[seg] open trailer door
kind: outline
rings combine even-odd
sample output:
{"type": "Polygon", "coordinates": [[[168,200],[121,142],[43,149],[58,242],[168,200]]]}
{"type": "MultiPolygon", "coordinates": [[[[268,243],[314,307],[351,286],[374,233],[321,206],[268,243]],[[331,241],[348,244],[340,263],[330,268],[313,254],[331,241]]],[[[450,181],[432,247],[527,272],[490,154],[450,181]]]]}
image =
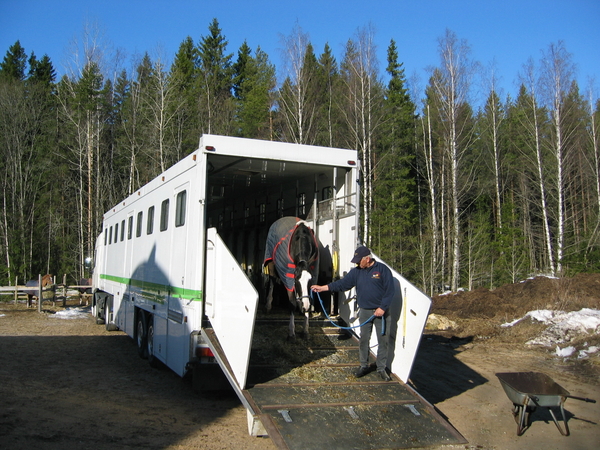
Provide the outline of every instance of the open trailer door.
{"type": "Polygon", "coordinates": [[[240,392],[245,387],[256,312],[258,301],[258,293],[229,250],[214,228],[209,228],[207,232],[207,242],[205,296],[205,315],[209,318],[211,329],[205,329],[203,333],[225,374],[236,391],[240,392]]]}

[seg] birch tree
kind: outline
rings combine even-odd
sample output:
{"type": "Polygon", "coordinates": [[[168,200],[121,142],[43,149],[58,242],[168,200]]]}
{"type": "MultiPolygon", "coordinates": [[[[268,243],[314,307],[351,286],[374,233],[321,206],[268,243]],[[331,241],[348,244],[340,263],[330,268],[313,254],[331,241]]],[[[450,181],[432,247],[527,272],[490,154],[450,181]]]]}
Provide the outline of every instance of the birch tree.
{"type": "Polygon", "coordinates": [[[441,63],[439,70],[439,77],[433,77],[434,87],[441,101],[440,113],[446,128],[445,145],[449,166],[449,178],[452,230],[451,234],[452,248],[452,260],[451,281],[453,290],[458,289],[460,278],[461,212],[461,197],[464,192],[465,186],[460,185],[461,179],[462,161],[469,144],[469,136],[470,130],[465,126],[467,122],[461,120],[461,112],[468,101],[469,90],[476,65],[470,59],[470,48],[465,40],[459,40],[453,31],[447,30],[445,35],[439,39],[439,48],[441,63]]]}
{"type": "Polygon", "coordinates": [[[284,135],[287,141],[302,144],[309,143],[309,137],[313,131],[316,108],[314,103],[314,99],[311,95],[311,84],[315,82],[316,72],[316,66],[314,62],[314,52],[307,33],[303,32],[300,26],[296,23],[290,35],[282,38],[284,48],[283,55],[283,63],[286,76],[281,88],[279,98],[279,109],[282,115],[284,135]]]}
{"type": "Polygon", "coordinates": [[[178,147],[172,143],[168,142],[169,130],[174,125],[178,111],[183,105],[182,101],[176,97],[176,85],[170,82],[165,65],[161,58],[157,58],[152,66],[149,83],[148,95],[144,96],[145,107],[148,112],[147,118],[149,122],[148,127],[151,137],[150,145],[152,152],[150,159],[156,168],[155,176],[163,172],[171,165],[177,161],[181,155],[177,155],[174,150],[178,147]]]}
{"type": "Polygon", "coordinates": [[[600,102],[595,97],[592,82],[588,89],[588,96],[587,103],[588,107],[587,134],[591,150],[588,164],[590,165],[593,178],[593,183],[595,195],[596,213],[596,219],[593,233],[588,244],[588,252],[592,245],[596,243],[598,238],[596,237],[600,231],[600,102]]]}
{"type": "Polygon", "coordinates": [[[12,281],[15,274],[25,277],[31,276],[34,262],[32,258],[33,250],[33,228],[37,204],[43,183],[43,176],[40,152],[38,148],[38,142],[42,137],[40,123],[44,112],[42,92],[30,89],[28,94],[22,83],[16,82],[0,83],[0,145],[2,149],[2,187],[3,201],[2,210],[2,236],[4,251],[6,274],[8,280],[12,281]]]}
{"type": "Polygon", "coordinates": [[[565,123],[566,117],[569,113],[565,108],[564,100],[574,76],[574,66],[571,55],[567,51],[563,42],[559,40],[558,44],[551,44],[543,55],[542,60],[541,84],[546,105],[550,113],[552,128],[552,137],[551,150],[554,157],[556,183],[557,209],[556,240],[556,259],[555,272],[562,275],[562,269],[565,241],[565,179],[568,160],[568,148],[566,144],[569,137],[565,123]]]}
{"type": "Polygon", "coordinates": [[[344,103],[341,107],[349,133],[347,145],[358,150],[361,164],[362,198],[361,210],[362,222],[362,234],[365,245],[370,245],[371,235],[370,225],[372,220],[370,216],[373,206],[373,151],[375,143],[375,133],[382,121],[382,111],[383,91],[382,84],[378,76],[378,65],[374,40],[374,28],[370,25],[356,31],[356,40],[348,40],[341,68],[341,77],[344,83],[344,103]]]}
{"type": "Polygon", "coordinates": [[[77,208],[79,216],[79,241],[77,254],[80,255],[80,276],[84,276],[84,256],[93,254],[95,239],[103,208],[101,204],[95,204],[98,198],[94,187],[101,184],[96,179],[96,162],[100,157],[100,136],[105,124],[103,116],[102,92],[104,77],[102,73],[102,66],[104,58],[99,29],[95,25],[86,24],[81,45],[75,42],[72,51],[72,63],[69,69],[69,74],[64,76],[58,86],[58,96],[61,118],[71,132],[71,138],[67,142],[71,155],[70,162],[77,175],[77,208]]]}
{"type": "Polygon", "coordinates": [[[505,118],[505,114],[501,104],[498,92],[498,81],[493,68],[488,79],[489,93],[484,109],[484,131],[487,138],[486,143],[490,148],[491,158],[485,158],[492,166],[492,171],[494,183],[494,213],[495,225],[498,229],[502,230],[502,199],[503,183],[501,171],[502,166],[501,137],[501,128],[505,118]]]}

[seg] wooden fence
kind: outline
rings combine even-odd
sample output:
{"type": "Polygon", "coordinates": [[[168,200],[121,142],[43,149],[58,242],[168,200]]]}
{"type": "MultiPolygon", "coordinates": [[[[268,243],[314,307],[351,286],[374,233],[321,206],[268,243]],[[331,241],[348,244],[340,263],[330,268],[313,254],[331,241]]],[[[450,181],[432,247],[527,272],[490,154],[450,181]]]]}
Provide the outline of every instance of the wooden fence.
{"type": "MultiPolygon", "coordinates": [[[[37,285],[19,285],[17,277],[14,286],[0,286],[0,295],[13,295],[15,305],[19,298],[26,297],[28,307],[32,306],[33,297],[37,300],[38,311],[42,312],[42,303],[45,301],[51,301],[53,306],[60,300],[65,308],[67,299],[75,297],[79,299],[79,305],[85,303],[87,307],[91,294],[91,290],[92,286],[88,284],[84,285],[67,285],[66,280],[66,275],[64,275],[62,284],[56,284],[56,277],[52,277],[51,283],[43,283],[43,275],[39,275],[37,285]]],[[[27,283],[31,284],[32,280],[27,283]]]]}

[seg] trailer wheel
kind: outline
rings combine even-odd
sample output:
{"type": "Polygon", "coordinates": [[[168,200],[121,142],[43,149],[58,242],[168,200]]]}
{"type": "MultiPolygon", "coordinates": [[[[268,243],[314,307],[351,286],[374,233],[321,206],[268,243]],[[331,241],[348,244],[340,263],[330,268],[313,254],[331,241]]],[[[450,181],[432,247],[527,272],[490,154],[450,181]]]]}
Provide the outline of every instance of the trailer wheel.
{"type": "Polygon", "coordinates": [[[136,329],[136,340],[138,351],[139,356],[145,359],[148,357],[147,333],[148,332],[147,319],[145,312],[140,310],[138,313],[136,329]]]}
{"type": "Polygon", "coordinates": [[[105,324],[105,321],[103,315],[102,317],[103,308],[100,307],[99,302],[99,297],[95,292],[93,295],[93,300],[92,304],[93,304],[94,315],[96,322],[96,324],[100,325],[105,324]]]}
{"type": "Polygon", "coordinates": [[[147,347],[147,356],[150,367],[156,368],[160,367],[160,362],[154,355],[154,347],[153,343],[154,335],[153,316],[149,316],[147,326],[148,326],[147,331],[146,339],[147,347]]]}
{"type": "Polygon", "coordinates": [[[105,299],[104,310],[104,315],[105,327],[107,331],[114,331],[118,330],[117,325],[112,322],[111,319],[112,315],[111,312],[113,308],[113,298],[110,296],[105,299]]]}

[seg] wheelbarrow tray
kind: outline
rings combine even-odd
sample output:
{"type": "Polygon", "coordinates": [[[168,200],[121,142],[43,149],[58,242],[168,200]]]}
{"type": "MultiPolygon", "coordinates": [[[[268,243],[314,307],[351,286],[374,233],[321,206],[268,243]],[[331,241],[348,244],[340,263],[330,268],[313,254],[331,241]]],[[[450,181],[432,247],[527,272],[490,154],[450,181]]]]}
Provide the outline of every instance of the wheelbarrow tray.
{"type": "Polygon", "coordinates": [[[496,375],[499,379],[505,392],[509,398],[514,404],[526,406],[557,407],[561,406],[569,395],[568,391],[558,384],[546,374],[537,372],[515,372],[513,373],[497,373],[496,375]]]}
{"type": "Polygon", "coordinates": [[[496,375],[500,381],[505,392],[514,405],[513,414],[517,423],[517,435],[521,436],[530,424],[530,414],[538,407],[543,407],[548,408],[554,422],[561,434],[567,436],[570,434],[563,407],[566,398],[570,396],[569,392],[545,374],[537,372],[514,372],[512,373],[497,373],[496,375]],[[564,429],[561,428],[555,415],[551,408],[560,408],[564,429]]]}

